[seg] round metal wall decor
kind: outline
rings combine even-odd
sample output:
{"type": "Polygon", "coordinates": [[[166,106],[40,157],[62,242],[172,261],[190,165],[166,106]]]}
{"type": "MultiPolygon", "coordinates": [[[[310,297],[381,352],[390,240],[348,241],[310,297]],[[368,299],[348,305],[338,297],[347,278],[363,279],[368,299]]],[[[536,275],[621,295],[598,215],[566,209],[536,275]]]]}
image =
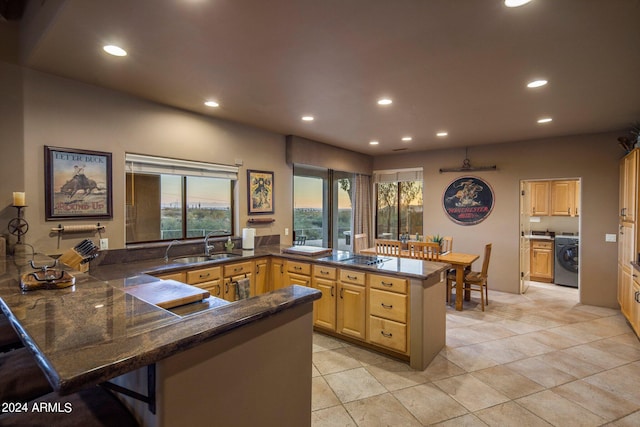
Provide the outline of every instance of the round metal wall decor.
{"type": "Polygon", "coordinates": [[[448,185],[443,195],[443,207],[448,217],[456,223],[463,225],[473,225],[479,223],[489,216],[494,206],[494,194],[492,188],[487,182],[479,178],[471,176],[464,176],[456,179],[448,185]]]}

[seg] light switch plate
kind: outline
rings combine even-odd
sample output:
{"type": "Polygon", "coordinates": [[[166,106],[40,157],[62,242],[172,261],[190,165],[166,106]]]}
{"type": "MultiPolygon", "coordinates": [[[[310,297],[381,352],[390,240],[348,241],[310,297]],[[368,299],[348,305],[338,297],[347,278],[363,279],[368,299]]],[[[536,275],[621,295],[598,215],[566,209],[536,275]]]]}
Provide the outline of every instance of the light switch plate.
{"type": "Polygon", "coordinates": [[[288,236],[289,234],[289,228],[285,228],[284,231],[285,236],[288,236]]]}
{"type": "Polygon", "coordinates": [[[108,248],[108,238],[101,238],[99,242],[100,246],[100,250],[107,250],[108,248]]]}
{"type": "Polygon", "coordinates": [[[605,242],[616,242],[617,235],[615,234],[605,234],[605,242]]]}

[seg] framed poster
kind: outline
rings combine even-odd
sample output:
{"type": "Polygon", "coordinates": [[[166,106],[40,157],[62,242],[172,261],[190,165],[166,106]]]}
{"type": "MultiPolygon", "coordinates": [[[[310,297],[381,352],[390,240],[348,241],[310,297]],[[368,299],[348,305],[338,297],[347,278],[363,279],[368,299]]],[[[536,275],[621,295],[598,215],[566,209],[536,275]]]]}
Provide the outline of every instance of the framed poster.
{"type": "Polygon", "coordinates": [[[274,173],[266,171],[249,170],[247,171],[248,187],[248,214],[273,214],[274,212],[273,199],[274,173]]]}
{"type": "Polygon", "coordinates": [[[443,207],[450,220],[462,225],[473,225],[479,223],[489,216],[494,206],[494,193],[490,185],[485,181],[479,178],[471,176],[464,176],[456,179],[447,187],[443,195],[443,207]]]}
{"type": "Polygon", "coordinates": [[[46,220],[63,219],[112,218],[112,172],[111,153],[45,146],[45,190],[46,220]]]}

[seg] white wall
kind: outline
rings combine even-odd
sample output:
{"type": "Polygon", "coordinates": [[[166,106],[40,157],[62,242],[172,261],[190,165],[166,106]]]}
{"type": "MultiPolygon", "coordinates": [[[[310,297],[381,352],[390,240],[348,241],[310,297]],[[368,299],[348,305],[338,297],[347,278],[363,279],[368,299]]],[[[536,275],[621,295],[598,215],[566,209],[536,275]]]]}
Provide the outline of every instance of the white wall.
{"type": "MultiPolygon", "coordinates": [[[[468,154],[473,166],[497,165],[498,171],[477,172],[470,174],[483,178],[492,186],[495,194],[495,207],[490,216],[479,224],[472,226],[457,225],[447,218],[442,207],[442,195],[447,185],[463,173],[439,173],[439,168],[460,167],[465,156],[464,148],[398,155],[378,156],[373,160],[375,170],[405,167],[424,167],[424,233],[454,236],[454,250],[481,254],[486,243],[493,242],[493,249],[490,267],[490,288],[515,293],[519,291],[519,180],[559,178],[582,178],[581,243],[581,303],[616,307],[617,255],[617,243],[605,243],[605,233],[617,234],[618,178],[618,160],[625,154],[617,145],[617,133],[566,137],[506,144],[501,144],[470,148],[468,154]]],[[[473,268],[480,269],[481,259],[473,268]]]]}

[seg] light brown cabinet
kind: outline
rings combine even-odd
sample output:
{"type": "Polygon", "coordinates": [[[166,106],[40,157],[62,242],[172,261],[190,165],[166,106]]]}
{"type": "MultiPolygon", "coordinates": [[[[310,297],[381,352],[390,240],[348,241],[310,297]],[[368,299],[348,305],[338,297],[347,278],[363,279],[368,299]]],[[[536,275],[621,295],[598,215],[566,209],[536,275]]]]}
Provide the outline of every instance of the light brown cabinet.
{"type": "Polygon", "coordinates": [[[341,334],[362,340],[366,340],[366,290],[365,286],[366,282],[366,273],[359,271],[346,270],[340,269],[339,274],[337,310],[337,332],[341,334]]]}
{"type": "Polygon", "coordinates": [[[268,258],[260,258],[255,261],[255,295],[260,295],[271,291],[269,260],[268,258]]]}
{"type": "Polygon", "coordinates": [[[271,265],[270,272],[271,270],[270,281],[270,286],[271,290],[276,290],[287,286],[285,282],[285,265],[286,263],[284,259],[275,257],[271,261],[271,265]]]}
{"type": "Polygon", "coordinates": [[[638,149],[634,149],[620,161],[619,223],[618,246],[618,300],[622,312],[634,329],[636,334],[640,336],[640,292],[639,272],[630,264],[635,260],[638,237],[637,225],[635,221],[638,211],[637,202],[638,180],[638,163],[639,159],[638,149]]]}
{"type": "Polygon", "coordinates": [[[186,283],[186,273],[184,272],[173,272],[175,273],[170,273],[155,275],[155,277],[165,280],[175,280],[184,283],[186,283]]]}
{"type": "Polygon", "coordinates": [[[314,302],[314,325],[318,327],[334,331],[336,328],[336,313],[337,279],[337,269],[333,267],[329,267],[321,265],[314,265],[313,269],[312,286],[322,293],[322,297],[314,302]]]}
{"type": "Polygon", "coordinates": [[[220,265],[215,267],[211,267],[187,271],[182,273],[186,276],[186,283],[195,286],[208,290],[211,296],[222,298],[221,273],[221,269],[220,265]]]}
{"type": "Polygon", "coordinates": [[[577,216],[576,195],[576,180],[566,180],[564,181],[552,181],[551,186],[551,215],[556,216],[577,216]]]}
{"type": "Polygon", "coordinates": [[[311,265],[310,263],[287,260],[286,265],[285,282],[284,286],[297,285],[311,287],[311,265]]]}
{"type": "Polygon", "coordinates": [[[235,301],[236,299],[238,282],[243,279],[248,278],[250,281],[250,296],[256,295],[254,268],[254,264],[252,261],[234,263],[223,265],[223,285],[222,298],[228,301],[235,301]]]}
{"type": "Polygon", "coordinates": [[[398,278],[375,274],[369,274],[369,342],[403,353],[407,353],[409,346],[408,326],[409,322],[409,299],[407,294],[408,288],[407,280],[398,278]]]}
{"type": "Polygon", "coordinates": [[[550,208],[549,204],[550,192],[550,181],[534,181],[530,183],[530,192],[531,196],[530,211],[530,216],[545,216],[550,215],[550,208]]]}
{"type": "Polygon", "coordinates": [[[554,242],[549,240],[530,240],[530,276],[531,280],[550,283],[553,282],[554,274],[554,242]]]}

